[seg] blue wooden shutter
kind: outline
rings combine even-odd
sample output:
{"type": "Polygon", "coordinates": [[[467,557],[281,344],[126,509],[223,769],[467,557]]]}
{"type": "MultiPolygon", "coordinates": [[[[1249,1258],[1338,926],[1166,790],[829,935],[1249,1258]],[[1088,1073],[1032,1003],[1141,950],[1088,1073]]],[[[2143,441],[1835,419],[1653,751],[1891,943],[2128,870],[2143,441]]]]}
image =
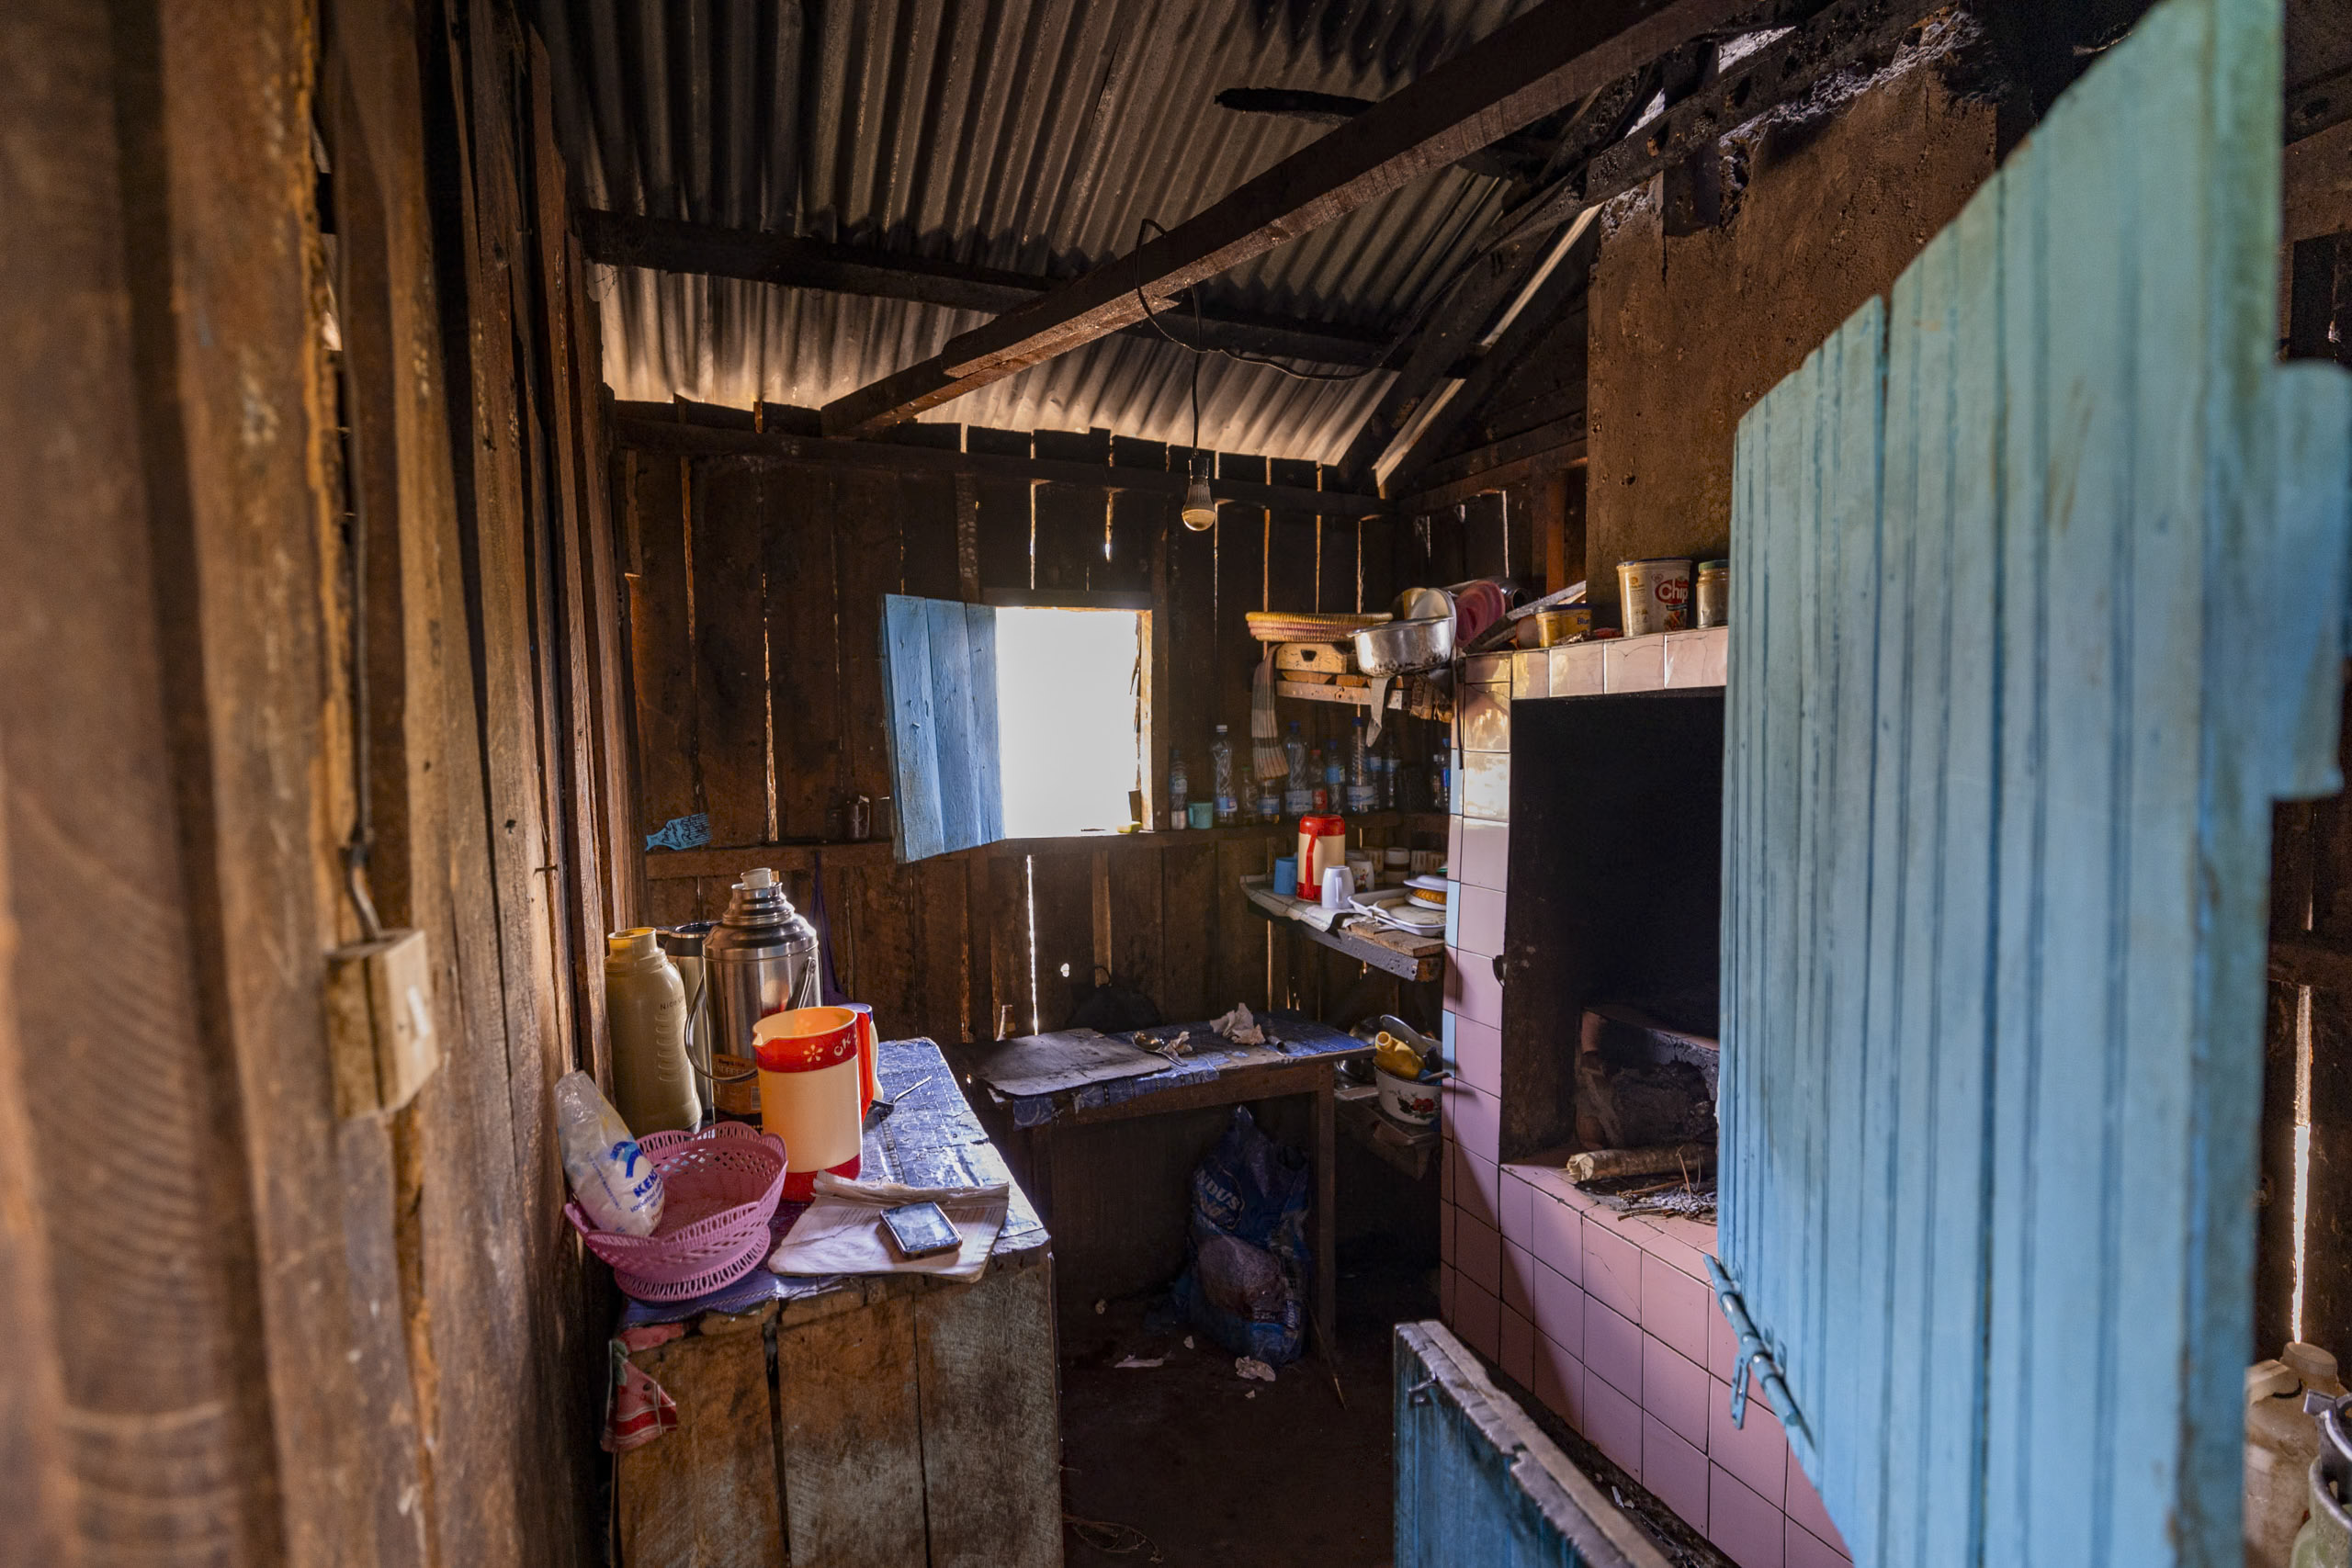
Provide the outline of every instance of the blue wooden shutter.
{"type": "Polygon", "coordinates": [[[985,844],[1004,837],[999,769],[994,611],[985,606],[888,594],[885,602],[882,653],[896,807],[896,846],[899,860],[910,861],[985,844]]]}
{"type": "Polygon", "coordinates": [[[2332,790],[2345,609],[2352,401],[2334,367],[2274,365],[2280,37],[2278,0],[2165,0],[2080,81],[1949,230],[1744,420],[1737,439],[1724,837],[1722,1280],[1781,1374],[1790,1435],[1860,1567],[2236,1564],[2243,1366],[2247,1362],[2270,802],[2332,790]]]}

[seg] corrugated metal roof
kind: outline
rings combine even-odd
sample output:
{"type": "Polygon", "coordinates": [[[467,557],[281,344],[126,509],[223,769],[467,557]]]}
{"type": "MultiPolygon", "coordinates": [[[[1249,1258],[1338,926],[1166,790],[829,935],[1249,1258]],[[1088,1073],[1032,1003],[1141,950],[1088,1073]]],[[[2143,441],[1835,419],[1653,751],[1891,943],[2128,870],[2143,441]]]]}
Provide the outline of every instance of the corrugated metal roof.
{"type": "MultiPolygon", "coordinates": [[[[1213,95],[1226,86],[1283,86],[1381,98],[1532,5],[1534,0],[578,0],[542,7],[577,198],[613,210],[806,235],[982,265],[1067,276],[1134,246],[1143,220],[1177,223],[1322,133],[1317,125],[1217,108],[1213,95]]],[[[601,276],[606,375],[620,398],[819,405],[930,354],[982,318],[938,307],[627,269],[601,276]]],[[[1220,303],[1309,321],[1374,328],[1395,320],[1459,261],[1496,201],[1497,182],[1450,168],[1227,274],[1204,293],[1220,303]]],[[[1016,428],[1097,428],[1180,443],[1191,440],[1187,353],[1166,344],[1112,337],[933,411],[929,419],[1016,428]]],[[[1212,355],[1201,363],[1201,442],[1221,449],[1335,461],[1386,381],[1385,373],[1320,384],[1212,355]]]]}

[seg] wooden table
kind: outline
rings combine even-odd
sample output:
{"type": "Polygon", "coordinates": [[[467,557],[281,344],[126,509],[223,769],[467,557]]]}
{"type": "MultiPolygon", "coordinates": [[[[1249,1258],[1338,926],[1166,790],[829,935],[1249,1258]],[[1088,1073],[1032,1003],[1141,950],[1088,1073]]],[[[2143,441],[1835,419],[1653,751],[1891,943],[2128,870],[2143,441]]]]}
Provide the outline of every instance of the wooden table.
{"type": "MultiPolygon", "coordinates": [[[[782,1280],[760,1269],[728,1292],[667,1310],[632,1303],[624,1327],[681,1320],[687,1336],[630,1355],[678,1404],[677,1428],[617,1458],[615,1503],[623,1568],[704,1568],[707,1565],[822,1564],[829,1568],[1061,1563],[1057,1382],[1053,1334],[1049,1235],[1016,1182],[985,1278],[965,1286],[910,1274],[782,1280]]],[[[1012,1180],[933,1042],[916,1039],[880,1046],[882,1094],[899,1108],[865,1138],[863,1177],[921,1185],[972,1185],[1012,1180]]]]}
{"type": "Polygon", "coordinates": [[[1314,1129],[1313,1329],[1327,1355],[1336,1318],[1336,1068],[1341,1059],[1370,1053],[1363,1042],[1294,1013],[1282,1012],[1261,1018],[1280,1039],[1284,1060],[1227,1066],[1219,1041],[1207,1022],[1161,1025],[1140,1032],[1159,1040],[1190,1031],[1196,1054],[1166,1071],[1049,1096],[1000,1097],[1028,1137],[1030,1179],[1046,1212],[1053,1212],[1053,1132],[1057,1128],[1091,1126],[1295,1095],[1312,1096],[1314,1129]]]}

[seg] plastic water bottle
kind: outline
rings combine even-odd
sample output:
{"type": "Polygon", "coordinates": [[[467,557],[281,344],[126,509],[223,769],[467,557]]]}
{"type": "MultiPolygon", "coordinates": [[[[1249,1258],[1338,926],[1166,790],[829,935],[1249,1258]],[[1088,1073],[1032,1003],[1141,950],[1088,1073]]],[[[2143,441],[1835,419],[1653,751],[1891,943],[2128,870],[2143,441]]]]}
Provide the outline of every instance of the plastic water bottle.
{"type": "Polygon", "coordinates": [[[1347,796],[1349,810],[1358,812],[1374,809],[1377,794],[1365,720],[1361,715],[1353,719],[1350,755],[1347,796]]]}
{"type": "Polygon", "coordinates": [[[1430,779],[1430,785],[1433,799],[1433,810],[1449,813],[1452,809],[1449,784],[1449,759],[1446,750],[1441,750],[1432,754],[1430,779]]]}
{"type": "Polygon", "coordinates": [[[1238,821],[1239,803],[1235,783],[1233,750],[1227,736],[1227,726],[1216,725],[1211,752],[1216,821],[1221,826],[1231,826],[1238,821]]]}
{"type": "Polygon", "coordinates": [[[1312,745],[1307,771],[1309,784],[1311,809],[1317,814],[1333,810],[1332,788],[1329,770],[1326,765],[1322,743],[1319,739],[1312,745]]]}
{"type": "Polygon", "coordinates": [[[1312,788],[1307,771],[1307,747],[1300,732],[1298,720],[1290,721],[1284,749],[1288,769],[1283,805],[1284,814],[1294,817],[1302,816],[1313,809],[1312,788]]]}
{"type": "Polygon", "coordinates": [[[1169,793],[1172,827],[1183,827],[1188,803],[1188,779],[1181,750],[1171,749],[1170,767],[1169,793]]]}

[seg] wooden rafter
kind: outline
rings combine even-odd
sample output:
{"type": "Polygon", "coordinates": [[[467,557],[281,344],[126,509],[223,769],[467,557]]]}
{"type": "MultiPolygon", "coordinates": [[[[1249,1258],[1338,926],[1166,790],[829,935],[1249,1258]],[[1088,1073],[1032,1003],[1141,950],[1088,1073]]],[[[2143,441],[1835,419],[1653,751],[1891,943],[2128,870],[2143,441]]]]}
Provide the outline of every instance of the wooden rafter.
{"type": "MultiPolygon", "coordinates": [[[[795,236],[600,210],[583,210],[575,219],[587,258],[602,264],[745,280],[776,286],[902,300],[1000,315],[1031,304],[1068,280],[795,236]]],[[[1380,365],[1389,335],[1329,324],[1309,324],[1208,305],[1201,312],[1197,333],[1189,309],[1169,325],[1175,336],[1207,346],[1283,356],[1326,366],[1367,368],[1380,365]]],[[[1124,329],[1132,335],[1158,339],[1158,330],[1147,323],[1124,329]]]]}
{"type": "Polygon", "coordinates": [[[1695,37],[1721,28],[1757,10],[1756,0],[1549,0],[1130,254],[1104,264],[1036,301],[951,341],[940,355],[850,393],[823,410],[828,434],[867,434],[1143,320],[1147,299],[1156,308],[1194,284],[1330,222],[1585,96],[1695,37]]]}
{"type": "MultiPolygon", "coordinates": [[[[1922,14],[1925,0],[1838,0],[1669,107],[1634,135],[1611,138],[1563,161],[1559,175],[1498,219],[1487,240],[1499,254],[1518,254],[1519,265],[1492,277],[1483,291],[1472,288],[1399,351],[1400,371],[1359,430],[1340,467],[1367,484],[1376,465],[1451,378],[1477,376],[1463,365],[1465,339],[1476,335],[1531,279],[1533,261],[1564,223],[1713,145],[1725,132],[1811,90],[1825,77],[1873,55],[1890,51],[1922,14]]],[[[1465,384],[1438,414],[1458,419],[1473,406],[1478,392],[1465,384]]],[[[1423,453],[1433,449],[1425,425],[1414,444],[1423,453]]]]}

